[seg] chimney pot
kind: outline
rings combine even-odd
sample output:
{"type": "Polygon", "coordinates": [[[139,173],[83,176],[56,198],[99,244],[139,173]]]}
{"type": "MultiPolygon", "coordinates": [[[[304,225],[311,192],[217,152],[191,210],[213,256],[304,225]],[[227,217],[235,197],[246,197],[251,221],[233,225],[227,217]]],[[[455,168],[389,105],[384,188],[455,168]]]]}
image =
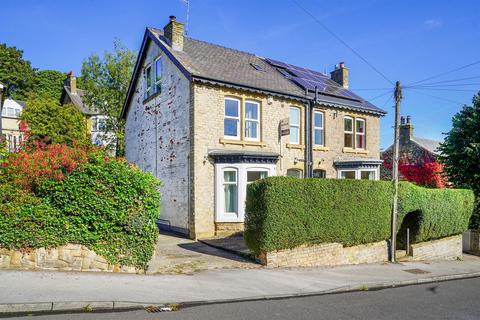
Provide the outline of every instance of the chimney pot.
{"type": "Polygon", "coordinates": [[[165,38],[168,40],[169,44],[172,48],[174,50],[181,51],[183,50],[184,34],[184,24],[177,21],[176,22],[176,17],[172,15],[172,16],[169,17],[169,22],[163,29],[165,38]]]}
{"type": "Polygon", "coordinates": [[[407,117],[407,124],[411,124],[411,117],[409,114],[407,117]]]}
{"type": "Polygon", "coordinates": [[[403,116],[401,116],[401,125],[404,125],[405,123],[405,117],[403,116]]]}
{"type": "Polygon", "coordinates": [[[340,62],[340,63],[335,65],[335,70],[330,73],[331,77],[331,79],[339,84],[343,87],[347,89],[349,88],[349,79],[348,70],[345,66],[344,62],[340,62]]]}

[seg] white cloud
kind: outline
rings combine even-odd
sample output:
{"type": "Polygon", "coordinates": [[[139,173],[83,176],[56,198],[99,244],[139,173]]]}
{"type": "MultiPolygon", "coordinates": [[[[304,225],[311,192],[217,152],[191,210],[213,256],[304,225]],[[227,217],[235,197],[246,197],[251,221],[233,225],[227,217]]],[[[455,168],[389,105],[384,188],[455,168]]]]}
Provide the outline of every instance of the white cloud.
{"type": "Polygon", "coordinates": [[[438,28],[442,26],[442,22],[440,20],[434,19],[428,19],[424,21],[424,25],[429,29],[434,29],[438,28]]]}

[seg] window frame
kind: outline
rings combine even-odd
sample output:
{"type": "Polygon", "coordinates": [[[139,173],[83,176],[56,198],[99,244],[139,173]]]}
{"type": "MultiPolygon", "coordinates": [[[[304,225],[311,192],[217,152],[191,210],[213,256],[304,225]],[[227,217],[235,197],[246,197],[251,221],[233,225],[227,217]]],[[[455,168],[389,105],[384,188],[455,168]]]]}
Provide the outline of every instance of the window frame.
{"type": "Polygon", "coordinates": [[[366,120],[362,118],[355,118],[355,145],[354,143],[355,149],[364,150],[366,149],[366,120]],[[362,133],[357,131],[357,121],[362,122],[363,122],[364,133],[363,131],[362,133]],[[357,144],[357,136],[363,136],[363,147],[358,147],[357,144]]]}
{"type": "Polygon", "coordinates": [[[344,128],[344,147],[354,149],[355,147],[355,124],[354,117],[348,116],[344,116],[343,126],[344,128]],[[351,135],[351,145],[350,147],[346,146],[346,135],[349,134],[351,135]],[[345,122],[347,119],[351,121],[351,131],[347,131],[346,128],[346,124],[345,122]]]}
{"type": "Polygon", "coordinates": [[[315,178],[322,179],[326,178],[326,170],[324,169],[314,169],[312,173],[312,177],[315,178]],[[315,172],[321,172],[323,176],[315,176],[315,172]]]}
{"type": "Polygon", "coordinates": [[[289,137],[289,144],[296,145],[300,145],[301,143],[301,121],[302,123],[301,114],[301,108],[294,106],[290,106],[289,109],[289,128],[290,132],[289,137]],[[298,111],[298,124],[292,124],[290,113],[293,109],[294,110],[298,111]],[[292,141],[292,137],[291,133],[292,131],[292,126],[294,129],[298,129],[298,137],[297,141],[292,141]]]}
{"type": "Polygon", "coordinates": [[[241,123],[242,119],[241,114],[241,100],[237,98],[231,97],[225,97],[224,99],[224,129],[223,134],[225,139],[236,140],[241,140],[241,123]],[[225,134],[225,120],[227,119],[232,120],[236,120],[237,122],[237,131],[236,129],[237,134],[236,136],[232,136],[228,135],[225,134]],[[228,116],[226,114],[227,107],[226,109],[226,104],[225,102],[228,100],[237,102],[237,111],[238,117],[228,116]]]}
{"type": "Polygon", "coordinates": [[[359,180],[368,180],[373,181],[377,180],[377,170],[373,169],[360,169],[358,170],[359,180]],[[363,172],[373,172],[374,174],[374,179],[362,179],[361,175],[362,173],[363,172]]]}
{"type": "Polygon", "coordinates": [[[243,128],[244,126],[244,137],[245,141],[260,141],[260,135],[261,129],[260,131],[261,115],[261,105],[259,102],[252,100],[245,100],[244,103],[243,128]],[[255,138],[247,137],[247,121],[254,122],[258,123],[257,124],[257,128],[256,132],[257,138],[255,138]],[[247,103],[249,103],[257,106],[257,111],[258,119],[248,118],[247,118],[247,103]]]}
{"type": "Polygon", "coordinates": [[[344,179],[346,180],[350,178],[344,178],[342,177],[342,173],[347,172],[353,172],[354,174],[354,178],[349,180],[357,180],[358,178],[358,170],[356,169],[346,169],[342,170],[338,170],[338,179],[344,179]]]}
{"type": "Polygon", "coordinates": [[[374,178],[373,180],[369,179],[368,180],[373,181],[377,181],[379,178],[379,174],[378,169],[358,168],[344,168],[346,169],[341,169],[337,170],[337,179],[348,179],[346,178],[342,178],[342,173],[345,172],[354,172],[355,174],[355,180],[366,180],[368,179],[361,179],[361,173],[364,172],[373,172],[374,174],[374,178]]]}
{"type": "Polygon", "coordinates": [[[150,62],[149,64],[145,66],[144,71],[145,88],[144,91],[145,99],[147,99],[153,94],[152,81],[152,65],[150,62]],[[150,87],[149,85],[150,82],[150,87]]]}
{"type": "Polygon", "coordinates": [[[314,147],[315,146],[325,147],[325,112],[316,110],[315,112],[314,110],[313,123],[312,121],[313,128],[312,133],[313,137],[312,138],[314,147]],[[315,140],[315,134],[316,130],[321,130],[321,132],[322,144],[317,144],[315,140]],[[322,119],[321,123],[321,127],[317,127],[315,124],[315,118],[317,114],[321,115],[322,119]]]}
{"type": "Polygon", "coordinates": [[[163,56],[161,55],[156,58],[155,57],[154,64],[155,68],[154,73],[154,79],[155,93],[161,93],[162,76],[163,70],[163,56]],[[158,77],[159,75],[157,66],[158,68],[157,62],[161,61],[160,62],[161,66],[160,75],[160,79],[158,79],[158,77]]]}
{"type": "Polygon", "coordinates": [[[287,170],[285,175],[291,177],[299,178],[299,179],[303,178],[303,170],[298,168],[291,168],[287,169],[287,170]],[[290,172],[296,172],[300,175],[298,176],[294,176],[287,174],[290,172]]]}
{"type": "Polygon", "coordinates": [[[223,211],[225,215],[233,215],[238,216],[239,212],[238,202],[239,196],[239,174],[238,169],[229,167],[222,170],[222,182],[223,198],[222,196],[223,202],[223,211]],[[235,204],[236,211],[232,211],[232,212],[226,210],[225,193],[225,186],[229,185],[235,185],[236,189],[235,204]],[[225,181],[225,173],[227,172],[234,172],[235,174],[235,181],[233,182],[229,182],[225,181]]]}

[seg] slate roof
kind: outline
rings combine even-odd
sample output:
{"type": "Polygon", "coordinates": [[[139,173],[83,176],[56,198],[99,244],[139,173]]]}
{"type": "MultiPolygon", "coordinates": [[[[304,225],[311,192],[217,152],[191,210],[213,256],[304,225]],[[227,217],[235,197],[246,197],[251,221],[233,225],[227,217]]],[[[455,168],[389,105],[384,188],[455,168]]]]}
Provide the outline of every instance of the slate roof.
{"type": "Polygon", "coordinates": [[[414,136],[412,140],[422,147],[423,148],[434,154],[439,154],[438,148],[439,148],[441,141],[423,138],[415,137],[414,136]]]}
{"type": "Polygon", "coordinates": [[[88,115],[98,115],[99,113],[97,109],[88,106],[83,103],[83,99],[82,99],[85,94],[85,91],[81,89],[77,89],[77,94],[72,94],[69,86],[64,86],[63,89],[61,100],[63,103],[65,96],[64,98],[65,93],[69,98],[72,104],[76,106],[83,114],[88,115]]]}
{"type": "MultiPolygon", "coordinates": [[[[147,28],[142,46],[122,112],[122,116],[125,117],[130,98],[133,93],[134,87],[139,74],[142,61],[147,47],[146,42],[152,40],[163,49],[179,68],[190,80],[199,81],[226,86],[236,87],[254,91],[266,92],[274,95],[278,94],[306,102],[308,98],[312,100],[312,95],[306,95],[305,89],[279,72],[275,66],[270,62],[275,60],[266,59],[253,54],[190,38],[185,36],[183,51],[172,50],[164,36],[163,31],[155,28],[147,28]]],[[[320,95],[319,102],[330,106],[349,109],[382,115],[386,113],[383,109],[378,108],[351,92],[355,99],[348,99],[327,95],[320,95]]],[[[339,90],[346,90],[332,80],[334,86],[338,86],[339,90]]]]}

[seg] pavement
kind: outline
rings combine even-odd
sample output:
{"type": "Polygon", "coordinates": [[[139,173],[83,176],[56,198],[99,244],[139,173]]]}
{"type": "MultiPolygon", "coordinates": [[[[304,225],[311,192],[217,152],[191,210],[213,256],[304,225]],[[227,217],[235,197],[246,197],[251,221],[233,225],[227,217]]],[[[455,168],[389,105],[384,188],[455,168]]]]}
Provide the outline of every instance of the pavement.
{"type": "Polygon", "coordinates": [[[59,272],[0,271],[0,312],[23,312],[81,310],[117,310],[154,305],[158,306],[176,304],[184,306],[298,297],[392,287],[423,283],[475,277],[480,277],[480,257],[465,255],[463,261],[409,262],[394,264],[376,264],[334,267],[275,269],[260,268],[246,269],[219,269],[200,271],[189,274],[157,274],[149,275],[59,272]]]}
{"type": "MultiPolygon", "coordinates": [[[[251,301],[232,303],[197,306],[182,308],[175,312],[152,313],[153,310],[132,310],[121,312],[101,312],[37,315],[34,320],[151,320],[156,319],[169,320],[226,319],[224,320],[269,319],[283,320],[324,319],[349,320],[356,319],[382,319],[395,320],[414,319],[431,320],[448,319],[463,320],[480,318],[480,309],[478,305],[478,289],[480,285],[480,278],[476,278],[395,288],[344,293],[340,294],[303,297],[286,299],[251,301]]],[[[33,319],[27,316],[18,319],[33,319]]]]}

